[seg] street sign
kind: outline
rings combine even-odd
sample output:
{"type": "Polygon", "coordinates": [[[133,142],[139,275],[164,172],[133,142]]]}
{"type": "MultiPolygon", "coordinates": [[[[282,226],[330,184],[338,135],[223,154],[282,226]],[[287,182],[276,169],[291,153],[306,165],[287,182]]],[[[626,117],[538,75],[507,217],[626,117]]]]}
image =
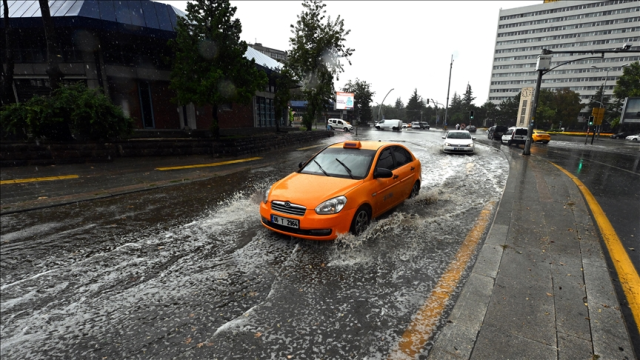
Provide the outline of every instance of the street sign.
{"type": "Polygon", "coordinates": [[[594,120],[594,125],[601,125],[603,121],[604,115],[604,108],[594,108],[592,109],[592,113],[594,120]]]}

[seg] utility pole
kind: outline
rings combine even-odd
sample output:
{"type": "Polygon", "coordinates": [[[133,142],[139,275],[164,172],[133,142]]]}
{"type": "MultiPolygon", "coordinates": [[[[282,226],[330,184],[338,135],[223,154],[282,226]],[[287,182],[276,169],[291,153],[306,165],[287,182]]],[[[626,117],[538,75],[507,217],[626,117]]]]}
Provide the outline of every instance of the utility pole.
{"type": "Polygon", "coordinates": [[[453,61],[453,55],[451,56],[450,71],[449,76],[448,89],[447,94],[445,111],[444,128],[445,132],[447,130],[448,110],[448,105],[450,89],[450,85],[452,69],[453,61]]]}
{"type": "Polygon", "coordinates": [[[381,116],[381,111],[384,101],[389,94],[390,92],[394,90],[394,88],[392,88],[385,96],[380,104],[378,116],[380,122],[382,120],[380,116],[381,116]]]}

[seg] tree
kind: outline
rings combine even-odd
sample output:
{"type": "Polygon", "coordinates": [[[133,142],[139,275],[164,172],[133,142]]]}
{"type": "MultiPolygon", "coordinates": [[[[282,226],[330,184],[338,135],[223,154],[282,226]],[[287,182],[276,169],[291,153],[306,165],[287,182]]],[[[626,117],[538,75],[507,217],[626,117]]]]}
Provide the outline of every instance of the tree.
{"type": "Polygon", "coordinates": [[[0,66],[2,85],[2,96],[0,96],[0,104],[9,104],[17,101],[13,94],[14,63],[12,36],[13,30],[10,23],[8,2],[7,0],[3,0],[4,21],[5,35],[5,52],[6,72],[4,66],[0,66]]]}
{"type": "Polygon", "coordinates": [[[248,61],[244,56],[247,50],[247,42],[239,40],[242,29],[240,19],[233,19],[237,7],[231,6],[228,0],[215,1],[209,0],[196,0],[187,4],[185,17],[178,18],[176,39],[168,41],[175,54],[172,66],[170,87],[178,94],[173,100],[180,104],[195,103],[199,105],[211,104],[213,108],[212,132],[215,137],[219,138],[218,105],[228,103],[247,103],[251,101],[256,91],[263,89],[267,83],[267,77],[264,71],[257,69],[254,60],[248,61]]]}
{"type": "Polygon", "coordinates": [[[577,125],[577,119],[580,112],[584,106],[581,101],[580,94],[567,88],[556,90],[552,99],[552,103],[548,106],[555,111],[554,117],[552,122],[555,124],[561,122],[569,127],[577,125]]]}
{"type": "Polygon", "coordinates": [[[623,73],[618,79],[614,88],[614,94],[616,98],[622,100],[628,97],[636,97],[640,96],[640,62],[637,61],[623,68],[623,73]]]}
{"type": "Polygon", "coordinates": [[[513,97],[502,101],[499,106],[499,110],[496,119],[498,124],[508,126],[515,126],[518,115],[519,104],[520,102],[521,94],[520,92],[513,97]]]}
{"type": "Polygon", "coordinates": [[[62,58],[62,55],[60,51],[58,38],[55,29],[53,21],[50,14],[50,10],[48,0],[39,0],[40,9],[44,26],[47,49],[47,63],[48,63],[46,72],[49,78],[50,88],[52,92],[60,87],[63,74],[59,67],[59,63],[62,58]]]}
{"type": "Polygon", "coordinates": [[[418,94],[415,88],[413,93],[409,99],[406,108],[407,114],[407,118],[408,122],[420,120],[421,116],[421,112],[424,106],[423,102],[421,98],[418,94]]]}
{"type": "Polygon", "coordinates": [[[401,110],[399,109],[404,109],[404,104],[399,96],[396,100],[394,107],[396,109],[401,110]]]}
{"type": "Polygon", "coordinates": [[[483,105],[475,110],[476,111],[475,116],[479,124],[481,122],[486,125],[490,126],[494,125],[497,114],[499,110],[496,104],[490,101],[486,101],[483,105]]]}
{"type": "MultiPolygon", "coordinates": [[[[288,105],[291,98],[291,94],[290,89],[296,86],[291,73],[289,69],[284,68],[278,76],[276,82],[276,92],[274,98],[274,113],[276,121],[276,132],[280,131],[279,127],[281,118],[283,117],[283,110],[288,108],[288,105]]],[[[289,120],[289,114],[286,114],[289,120]]]]}
{"type": "Polygon", "coordinates": [[[348,81],[343,88],[344,92],[354,93],[355,107],[354,105],[355,117],[358,121],[360,121],[367,123],[371,121],[372,117],[370,103],[372,102],[372,98],[375,93],[371,91],[371,84],[356,78],[355,82],[348,81]]]}
{"type": "Polygon", "coordinates": [[[463,113],[465,113],[465,106],[460,96],[455,91],[450,104],[448,112],[448,124],[451,125],[459,124],[463,123],[467,123],[467,116],[463,113]]]}
{"type": "Polygon", "coordinates": [[[311,125],[323,108],[327,107],[334,94],[334,77],[339,80],[339,74],[344,71],[340,58],[351,64],[349,58],[354,50],[345,46],[346,37],[351,31],[344,28],[344,22],[339,15],[336,20],[332,21],[331,17],[327,17],[325,22],[326,5],[320,0],[304,0],[302,5],[304,9],[297,17],[296,25],[291,25],[293,35],[289,40],[291,48],[285,68],[290,69],[296,80],[302,83],[302,90],[304,97],[308,102],[305,123],[307,130],[311,130],[311,125]]]}

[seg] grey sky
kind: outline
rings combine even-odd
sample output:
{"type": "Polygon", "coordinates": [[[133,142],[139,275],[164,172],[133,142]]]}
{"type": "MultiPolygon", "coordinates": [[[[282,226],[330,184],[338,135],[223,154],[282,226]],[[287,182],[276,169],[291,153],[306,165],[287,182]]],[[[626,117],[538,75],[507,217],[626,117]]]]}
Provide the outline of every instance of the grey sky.
{"type": "MultiPolygon", "coordinates": [[[[348,81],[358,78],[372,84],[374,105],[380,102],[390,89],[394,88],[385,101],[385,105],[393,104],[399,96],[405,104],[415,87],[422,98],[431,98],[444,104],[446,100],[450,61],[453,54],[454,60],[451,82],[451,98],[454,92],[464,93],[467,83],[471,85],[478,107],[488,99],[492,63],[499,9],[504,9],[539,4],[542,0],[532,1],[348,1],[326,1],[327,14],[334,18],[339,15],[344,19],[345,28],[352,31],[346,38],[346,46],[356,49],[349,65],[345,64],[345,71],[336,82],[337,91],[348,81]]],[[[258,42],[265,46],[282,50],[289,50],[290,25],[294,24],[302,10],[301,1],[231,1],[232,5],[237,7],[236,17],[240,19],[243,27],[242,39],[250,43],[258,42]]],[[[183,10],[187,7],[185,1],[162,1],[183,10]]]]}

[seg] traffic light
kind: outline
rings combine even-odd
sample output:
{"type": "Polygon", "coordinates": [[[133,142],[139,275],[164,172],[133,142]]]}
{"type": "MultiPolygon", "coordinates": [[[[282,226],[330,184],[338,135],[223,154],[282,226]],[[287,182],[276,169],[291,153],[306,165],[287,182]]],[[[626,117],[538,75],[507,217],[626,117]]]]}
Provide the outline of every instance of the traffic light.
{"type": "Polygon", "coordinates": [[[592,126],[594,121],[594,116],[590,116],[589,119],[589,126],[592,126]]]}
{"type": "Polygon", "coordinates": [[[474,118],[474,111],[470,111],[470,113],[469,118],[472,119],[474,118]]]}

